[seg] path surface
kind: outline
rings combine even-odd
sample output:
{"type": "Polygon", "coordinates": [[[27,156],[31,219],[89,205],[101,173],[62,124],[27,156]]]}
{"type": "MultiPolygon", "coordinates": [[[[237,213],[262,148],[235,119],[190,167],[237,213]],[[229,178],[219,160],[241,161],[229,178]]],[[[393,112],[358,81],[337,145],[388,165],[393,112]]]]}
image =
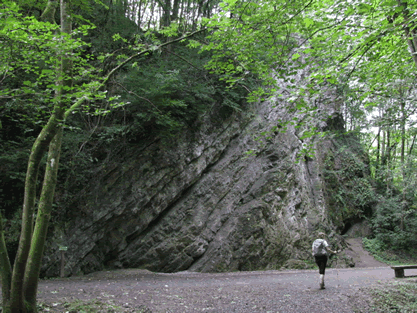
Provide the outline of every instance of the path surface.
{"type": "Polygon", "coordinates": [[[355,267],[357,268],[370,267],[378,267],[387,266],[383,263],[378,261],[367,251],[363,249],[362,244],[362,238],[350,238],[346,240],[346,241],[348,245],[348,249],[345,250],[346,254],[347,254],[352,257],[355,262],[355,267]]]}
{"type": "MultiPolygon", "coordinates": [[[[369,312],[367,295],[360,290],[365,287],[369,287],[390,280],[394,280],[394,271],[384,264],[377,261],[367,252],[363,250],[360,238],[347,239],[349,247],[345,252],[354,258],[357,267],[346,269],[326,269],[326,290],[319,290],[317,270],[244,272],[220,273],[215,274],[184,272],[171,274],[155,273],[136,269],[94,273],[83,277],[42,281],[39,290],[39,299],[49,302],[59,312],[64,309],[62,305],[65,301],[88,300],[95,299],[120,306],[123,312],[174,312],[178,313],[193,312],[214,312],[218,313],[235,312],[249,313],[260,312],[308,313],[321,312],[369,312]]],[[[407,275],[417,275],[417,269],[413,274],[410,270],[407,275]]]]}
{"type": "Polygon", "coordinates": [[[169,274],[153,273],[142,270],[123,270],[112,272],[101,272],[87,277],[48,281],[43,281],[40,286],[39,299],[46,300],[57,307],[68,301],[96,299],[105,302],[113,303],[123,307],[124,312],[217,312],[221,313],[232,312],[296,312],[300,313],[325,312],[355,312],[359,308],[366,312],[367,299],[360,296],[361,287],[377,284],[382,281],[394,279],[394,271],[387,267],[377,268],[345,269],[327,269],[326,274],[326,289],[321,291],[318,287],[318,274],[316,270],[290,271],[241,272],[212,274],[202,273],[181,273],[169,274]]]}
{"type": "MultiPolygon", "coordinates": [[[[92,300],[104,303],[110,303],[119,307],[114,311],[96,311],[100,312],[119,312],[166,313],[207,312],[224,313],[235,312],[248,313],[265,312],[296,313],[335,312],[339,313],[350,312],[369,312],[369,299],[362,289],[394,279],[394,270],[374,259],[362,248],[360,239],[348,239],[351,255],[357,262],[357,267],[346,269],[326,269],[326,290],[319,290],[318,270],[301,270],[218,273],[214,274],[204,273],[183,272],[170,274],[154,273],[145,270],[129,269],[106,272],[99,272],[84,276],[41,281],[39,288],[39,300],[48,304],[50,312],[68,312],[64,303],[69,302],[92,300]]],[[[417,275],[417,271],[409,270],[406,275],[417,275]]]]}

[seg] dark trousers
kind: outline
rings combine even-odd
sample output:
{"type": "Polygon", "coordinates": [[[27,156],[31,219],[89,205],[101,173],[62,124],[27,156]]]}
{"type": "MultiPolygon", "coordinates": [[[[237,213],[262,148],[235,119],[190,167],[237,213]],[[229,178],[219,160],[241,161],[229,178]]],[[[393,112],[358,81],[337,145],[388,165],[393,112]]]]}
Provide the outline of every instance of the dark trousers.
{"type": "Polygon", "coordinates": [[[319,268],[319,273],[324,275],[325,274],[325,270],[328,258],[327,255],[322,255],[324,256],[315,256],[315,261],[319,268]]]}

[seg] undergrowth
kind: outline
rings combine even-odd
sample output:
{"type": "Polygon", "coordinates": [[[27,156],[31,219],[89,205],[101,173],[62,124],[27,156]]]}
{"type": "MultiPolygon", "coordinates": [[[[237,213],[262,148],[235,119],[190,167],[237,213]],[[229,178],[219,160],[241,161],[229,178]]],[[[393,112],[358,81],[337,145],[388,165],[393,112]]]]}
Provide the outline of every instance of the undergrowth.
{"type": "Polygon", "coordinates": [[[363,238],[363,245],[364,249],[371,253],[377,260],[390,265],[417,264],[417,258],[415,257],[417,254],[417,249],[413,248],[409,248],[408,250],[394,250],[376,238],[371,239],[363,238]]]}
{"type": "MultiPolygon", "coordinates": [[[[406,313],[417,312],[417,281],[414,277],[413,279],[401,279],[401,281],[392,281],[371,289],[367,289],[366,292],[371,298],[371,302],[365,312],[378,312],[406,313]]],[[[359,308],[354,312],[364,312],[364,311],[359,308]]]]}
{"type": "Polygon", "coordinates": [[[129,305],[121,306],[116,305],[108,301],[104,302],[96,299],[81,301],[83,300],[77,300],[73,302],[69,302],[48,304],[42,302],[38,304],[38,312],[51,312],[58,313],[56,312],[77,313],[123,313],[121,312],[129,313],[133,312],[138,313],[149,313],[152,311],[145,306],[140,306],[133,308],[129,305]]]}

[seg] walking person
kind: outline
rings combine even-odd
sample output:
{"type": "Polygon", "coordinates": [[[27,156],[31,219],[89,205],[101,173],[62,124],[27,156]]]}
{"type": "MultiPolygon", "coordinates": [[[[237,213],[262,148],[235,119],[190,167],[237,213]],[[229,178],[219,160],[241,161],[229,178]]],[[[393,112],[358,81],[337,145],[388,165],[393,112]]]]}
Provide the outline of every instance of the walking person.
{"type": "Polygon", "coordinates": [[[314,241],[312,247],[312,255],[314,256],[316,264],[318,265],[319,269],[320,278],[319,282],[320,286],[320,289],[325,289],[324,280],[325,270],[327,263],[328,257],[328,253],[336,254],[340,252],[341,251],[335,251],[331,250],[326,240],[326,234],[322,232],[319,232],[318,235],[319,238],[314,241]]]}

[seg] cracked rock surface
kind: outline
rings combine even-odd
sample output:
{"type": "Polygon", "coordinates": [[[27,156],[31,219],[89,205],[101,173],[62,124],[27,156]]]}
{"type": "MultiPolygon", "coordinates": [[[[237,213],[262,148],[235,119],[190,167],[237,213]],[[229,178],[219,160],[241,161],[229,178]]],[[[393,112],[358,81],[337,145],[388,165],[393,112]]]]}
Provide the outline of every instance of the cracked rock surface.
{"type": "MultiPolygon", "coordinates": [[[[157,139],[143,144],[132,145],[99,165],[95,176],[71,208],[64,229],[55,230],[54,236],[64,238],[64,245],[68,246],[65,269],[66,275],[89,273],[107,268],[142,268],[160,272],[196,271],[201,272],[246,271],[264,269],[278,269],[287,264],[296,264],[300,268],[308,268],[311,245],[316,229],[324,229],[329,233],[331,245],[335,248],[344,246],[343,238],[339,234],[347,217],[335,210],[330,218],[328,197],[323,176],[324,161],[340,138],[304,138],[302,134],[311,124],[323,129],[343,129],[342,121],[332,106],[324,105],[330,118],[325,121],[308,120],[303,129],[296,128],[297,124],[281,127],[285,122],[293,119],[295,115],[288,112],[288,105],[284,100],[273,100],[255,105],[246,115],[234,113],[220,119],[215,112],[201,120],[194,130],[185,132],[169,142],[157,139]],[[308,156],[302,151],[310,145],[316,152],[314,157],[308,156]]],[[[53,242],[45,253],[42,275],[54,276],[59,274],[60,252],[53,242]]],[[[344,162],[335,156],[332,162],[344,162]]]]}

